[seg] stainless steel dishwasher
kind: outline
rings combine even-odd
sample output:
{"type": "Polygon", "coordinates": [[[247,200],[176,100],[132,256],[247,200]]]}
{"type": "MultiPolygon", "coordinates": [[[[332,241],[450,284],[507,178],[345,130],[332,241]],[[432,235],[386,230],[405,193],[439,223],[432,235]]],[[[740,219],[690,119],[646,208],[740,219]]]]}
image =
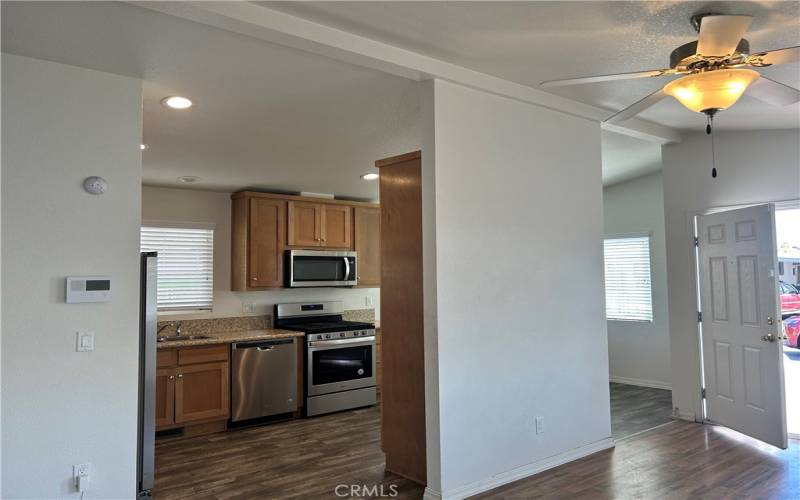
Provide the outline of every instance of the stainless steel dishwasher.
{"type": "Polygon", "coordinates": [[[232,345],[232,371],[231,420],[235,422],[243,420],[297,411],[297,355],[296,340],[292,338],[260,341],[239,342],[232,345]]]}

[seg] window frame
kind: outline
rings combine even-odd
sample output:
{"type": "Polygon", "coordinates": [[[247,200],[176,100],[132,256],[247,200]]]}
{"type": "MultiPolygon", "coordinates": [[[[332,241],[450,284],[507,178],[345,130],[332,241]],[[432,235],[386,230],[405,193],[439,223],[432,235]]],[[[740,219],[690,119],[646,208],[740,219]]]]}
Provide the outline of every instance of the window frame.
{"type": "Polygon", "coordinates": [[[652,231],[636,231],[638,232],[616,233],[605,234],[603,237],[603,260],[604,282],[604,292],[606,321],[611,321],[623,323],[639,323],[652,324],[656,319],[653,296],[654,281],[653,278],[653,259],[654,255],[653,244],[653,235],[652,231]],[[605,267],[606,260],[605,245],[606,240],[617,239],[628,239],[631,238],[647,238],[648,254],[649,276],[650,319],[626,318],[611,318],[608,314],[608,294],[605,267]]]}
{"type": "Polygon", "coordinates": [[[142,245],[141,232],[143,228],[183,229],[207,230],[212,232],[211,253],[211,301],[208,308],[190,307],[182,308],[168,307],[164,308],[157,304],[157,309],[158,315],[177,315],[200,314],[208,314],[213,312],[215,300],[214,277],[216,261],[216,255],[215,246],[217,242],[216,235],[216,223],[210,222],[190,222],[165,220],[143,219],[140,224],[140,252],[142,245]]]}

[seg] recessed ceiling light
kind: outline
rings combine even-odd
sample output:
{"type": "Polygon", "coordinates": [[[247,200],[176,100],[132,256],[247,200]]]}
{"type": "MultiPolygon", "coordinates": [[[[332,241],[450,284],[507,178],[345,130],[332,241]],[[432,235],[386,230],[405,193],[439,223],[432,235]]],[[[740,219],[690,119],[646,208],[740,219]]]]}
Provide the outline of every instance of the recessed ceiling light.
{"type": "Polygon", "coordinates": [[[177,178],[178,182],[188,183],[192,183],[198,181],[200,178],[196,176],[182,176],[177,178]]]}
{"type": "Polygon", "coordinates": [[[360,177],[365,180],[374,180],[379,178],[379,174],[375,173],[367,173],[360,176],[360,177]]]}
{"type": "Polygon", "coordinates": [[[173,109],[186,109],[192,106],[192,101],[186,97],[178,96],[170,96],[166,97],[161,101],[163,105],[173,109]]]}
{"type": "Polygon", "coordinates": [[[149,145],[145,144],[140,144],[140,150],[145,150],[149,149],[149,145]]]}

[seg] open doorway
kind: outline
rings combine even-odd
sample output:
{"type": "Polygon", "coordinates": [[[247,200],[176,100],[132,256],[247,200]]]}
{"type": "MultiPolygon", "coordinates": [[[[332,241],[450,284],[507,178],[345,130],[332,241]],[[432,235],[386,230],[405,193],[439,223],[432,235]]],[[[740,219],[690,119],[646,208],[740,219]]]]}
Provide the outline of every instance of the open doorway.
{"type": "Polygon", "coordinates": [[[800,393],[797,389],[800,382],[800,208],[776,209],[776,235],[781,311],[783,323],[784,347],[783,357],[785,382],[787,421],[787,429],[791,438],[800,438],[800,393]]]}

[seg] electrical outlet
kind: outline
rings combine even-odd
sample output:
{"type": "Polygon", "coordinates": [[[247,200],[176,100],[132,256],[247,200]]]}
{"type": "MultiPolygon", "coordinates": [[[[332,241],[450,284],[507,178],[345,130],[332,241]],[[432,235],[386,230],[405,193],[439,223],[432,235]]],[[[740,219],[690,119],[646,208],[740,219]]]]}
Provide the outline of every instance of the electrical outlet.
{"type": "Polygon", "coordinates": [[[374,307],[374,299],[371,295],[367,295],[365,299],[365,303],[367,307],[374,307]]]}
{"type": "Polygon", "coordinates": [[[86,463],[84,464],[73,465],[73,478],[75,487],[78,492],[82,492],[87,491],[89,486],[90,464],[86,463]]]}
{"type": "Polygon", "coordinates": [[[540,434],[544,433],[544,417],[542,416],[537,416],[535,419],[536,434],[540,434]]]}
{"type": "Polygon", "coordinates": [[[255,307],[254,303],[250,302],[246,302],[242,304],[242,311],[245,313],[253,313],[255,309],[255,307]]]}

